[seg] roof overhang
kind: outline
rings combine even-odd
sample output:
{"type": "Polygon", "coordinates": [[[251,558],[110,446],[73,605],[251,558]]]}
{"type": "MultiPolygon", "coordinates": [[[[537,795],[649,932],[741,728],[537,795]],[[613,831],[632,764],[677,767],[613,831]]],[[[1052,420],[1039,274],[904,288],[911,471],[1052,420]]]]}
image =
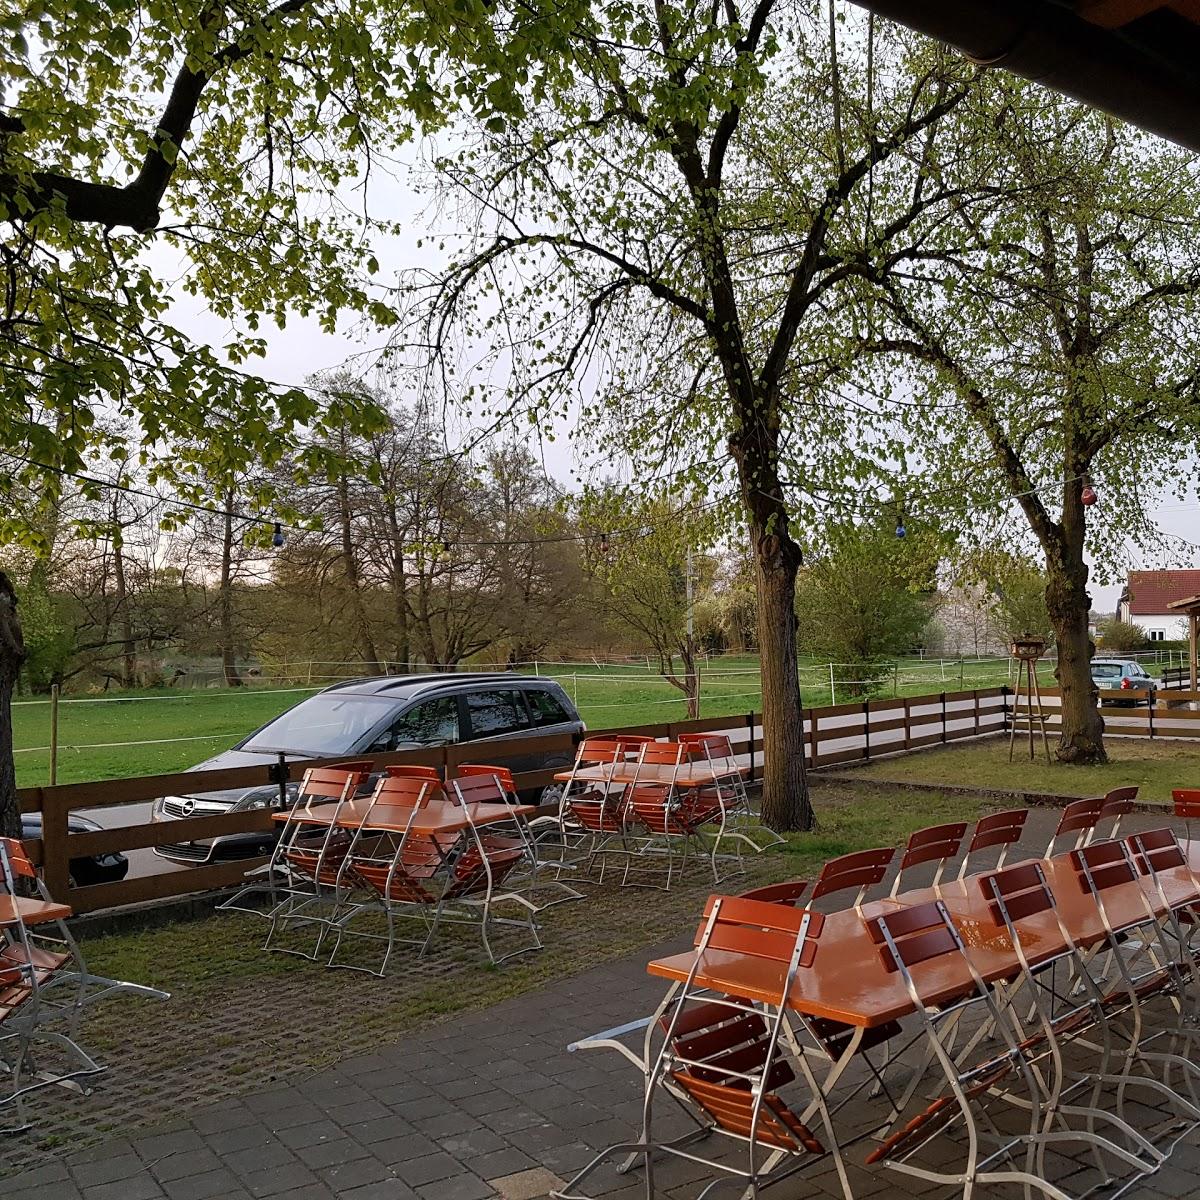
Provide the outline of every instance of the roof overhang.
{"type": "Polygon", "coordinates": [[[958,48],[973,62],[1005,68],[1200,153],[1200,0],[884,0],[854,0],[860,5],[958,48]]]}
{"type": "Polygon", "coordinates": [[[1189,597],[1168,603],[1167,607],[1180,615],[1200,615],[1200,595],[1189,597]]]}

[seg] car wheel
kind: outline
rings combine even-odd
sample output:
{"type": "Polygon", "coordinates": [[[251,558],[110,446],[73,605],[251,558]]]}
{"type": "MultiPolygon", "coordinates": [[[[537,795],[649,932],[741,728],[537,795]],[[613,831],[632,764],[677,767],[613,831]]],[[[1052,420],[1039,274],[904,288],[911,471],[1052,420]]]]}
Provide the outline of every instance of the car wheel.
{"type": "Polygon", "coordinates": [[[547,786],[542,791],[539,797],[538,802],[539,806],[553,806],[557,808],[561,803],[563,792],[563,786],[561,783],[547,786]]]}

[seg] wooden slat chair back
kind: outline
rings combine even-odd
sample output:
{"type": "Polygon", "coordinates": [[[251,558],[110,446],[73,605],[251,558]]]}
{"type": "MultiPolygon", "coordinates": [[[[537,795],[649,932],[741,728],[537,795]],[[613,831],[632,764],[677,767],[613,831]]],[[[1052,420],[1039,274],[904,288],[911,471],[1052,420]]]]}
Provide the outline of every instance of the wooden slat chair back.
{"type": "Polygon", "coordinates": [[[389,764],[384,769],[387,775],[394,778],[405,778],[429,780],[440,785],[442,781],[441,773],[436,767],[416,764],[389,764]]]}
{"type": "Polygon", "coordinates": [[[1191,843],[1191,824],[1193,820],[1200,819],[1200,788],[1191,789],[1187,788],[1173,789],[1172,794],[1173,807],[1175,816],[1184,822],[1184,837],[1186,842],[1191,843]]]}
{"type": "Polygon", "coordinates": [[[1087,844],[1089,837],[1100,818],[1101,809],[1104,802],[1103,797],[1091,797],[1072,802],[1064,807],[1054,834],[1051,838],[1046,850],[1044,858],[1053,857],[1058,840],[1071,834],[1075,834],[1072,849],[1077,849],[1087,844]]]}
{"type": "Polygon", "coordinates": [[[501,790],[508,798],[513,799],[518,795],[512,770],[506,767],[473,763],[463,763],[458,766],[456,773],[458,780],[476,777],[490,778],[498,781],[501,790]]]}
{"type": "Polygon", "coordinates": [[[1010,847],[1020,842],[1029,813],[1028,809],[1022,808],[989,814],[981,818],[976,824],[971,838],[966,848],[959,873],[959,879],[965,878],[969,871],[972,857],[985,850],[1000,847],[1000,854],[994,866],[995,871],[1004,868],[1010,847]]]}
{"type": "Polygon", "coordinates": [[[852,906],[859,910],[869,889],[882,882],[895,857],[896,849],[888,847],[855,852],[829,861],[825,864],[814,885],[811,900],[815,901],[826,896],[853,889],[858,892],[852,906]]]}
{"type": "Polygon", "coordinates": [[[959,854],[967,828],[966,822],[956,822],[930,827],[914,832],[910,837],[900,861],[890,894],[894,898],[902,889],[905,873],[920,865],[931,863],[937,864],[932,883],[933,888],[937,889],[947,862],[959,854]]]}
{"type": "Polygon", "coordinates": [[[1112,822],[1103,836],[1110,839],[1119,839],[1122,821],[1125,816],[1134,811],[1139,790],[1138,786],[1128,786],[1110,790],[1103,798],[1096,824],[1089,835],[1089,841],[1101,836],[1101,826],[1107,822],[1112,822]]]}
{"type": "Polygon", "coordinates": [[[800,901],[808,891],[810,884],[809,880],[793,880],[759,887],[740,893],[740,898],[754,900],[769,903],[782,904],[798,907],[800,901]]]}

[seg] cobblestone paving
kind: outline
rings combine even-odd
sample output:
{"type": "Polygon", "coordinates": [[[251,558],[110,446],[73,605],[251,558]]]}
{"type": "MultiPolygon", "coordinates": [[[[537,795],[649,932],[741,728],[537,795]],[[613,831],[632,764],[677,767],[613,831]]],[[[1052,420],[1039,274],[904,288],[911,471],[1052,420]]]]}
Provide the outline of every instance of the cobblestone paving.
{"type": "MultiPolygon", "coordinates": [[[[647,959],[687,944],[700,897],[710,889],[702,882],[669,895],[598,892],[587,902],[549,910],[548,950],[532,961],[494,972],[442,960],[406,980],[327,972],[310,964],[239,991],[212,1013],[124,1004],[125,1036],[117,1073],[90,1096],[37,1105],[40,1140],[12,1139],[3,1147],[9,1171],[30,1165],[0,1182],[3,1200],[182,1200],[274,1198],[281,1200],[538,1200],[605,1146],[635,1136],[641,1081],[626,1060],[607,1052],[567,1053],[573,1039],[652,1011],[664,986],[645,973],[647,959]],[[427,1013],[395,1024],[394,989],[410,987],[418,994],[452,988],[464,1010],[432,1023],[427,1013]],[[200,1023],[200,1037],[220,1035],[222,1046],[198,1058],[177,1054],[179,1023],[200,1023]],[[341,1054],[337,1064],[313,1069],[333,1046],[341,1054]],[[621,954],[619,933],[638,948],[621,954]],[[602,965],[585,965],[602,945],[602,965]],[[511,994],[495,1001],[499,980],[511,994]]],[[[1200,1196],[1200,1152],[1190,1143],[1129,1195],[1140,1197],[1200,1196]]],[[[859,1196],[934,1194],[937,1188],[855,1168],[852,1181],[859,1196]]],[[[605,1171],[588,1186],[591,1194],[619,1200],[645,1195],[641,1177],[605,1171]]],[[[831,1171],[773,1188],[781,1200],[842,1195],[831,1171]]],[[[671,1200],[697,1195],[705,1169],[678,1163],[658,1181],[671,1200]]],[[[1033,813],[1028,844],[1047,839],[1056,813],[1033,813]]],[[[757,862],[757,875],[778,874],[781,863],[757,862]]]]}

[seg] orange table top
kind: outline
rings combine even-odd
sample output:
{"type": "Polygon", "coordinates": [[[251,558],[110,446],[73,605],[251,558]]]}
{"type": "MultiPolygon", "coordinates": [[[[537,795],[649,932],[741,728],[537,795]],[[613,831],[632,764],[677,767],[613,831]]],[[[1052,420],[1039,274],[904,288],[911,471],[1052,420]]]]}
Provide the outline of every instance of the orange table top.
{"type": "Polygon", "coordinates": [[[555,773],[554,780],[559,781],[574,780],[578,782],[612,783],[623,785],[638,783],[675,784],[680,787],[710,786],[718,779],[724,779],[735,773],[745,775],[750,769],[732,763],[728,766],[715,767],[708,763],[686,763],[679,766],[646,764],[640,766],[635,762],[603,764],[555,773]]]}
{"type": "MultiPolygon", "coordinates": [[[[339,807],[335,804],[316,806],[307,813],[296,813],[296,819],[315,826],[326,826],[333,823],[336,814],[336,825],[355,830],[365,823],[365,828],[385,832],[402,832],[407,829],[416,836],[457,833],[467,830],[472,823],[477,826],[488,825],[535,813],[536,806],[495,803],[469,805],[470,817],[457,802],[443,799],[431,799],[413,816],[411,807],[378,803],[372,809],[369,798],[365,797],[347,802],[339,807]]],[[[291,812],[275,812],[271,815],[275,822],[285,823],[292,818],[291,812]]]]}
{"type": "MultiPolygon", "coordinates": [[[[812,966],[798,972],[787,1005],[800,1013],[871,1028],[910,1014],[914,1009],[898,971],[889,971],[864,922],[888,910],[923,903],[935,897],[929,887],[865,905],[861,914],[851,909],[827,915],[812,966]]],[[[942,884],[941,896],[957,926],[973,966],[987,983],[1014,976],[1019,969],[1016,952],[1004,928],[993,923],[978,876],[942,884]]],[[[695,982],[699,986],[770,1003],[777,1003],[786,973],[785,964],[725,952],[709,951],[704,955],[695,982]]],[[[1066,855],[1042,862],[1047,881],[1055,896],[1057,913],[1078,945],[1088,948],[1101,940],[1105,931],[1097,908],[1066,855]]],[[[950,954],[917,965],[911,973],[924,1000],[935,1004],[961,995],[971,987],[970,971],[957,955],[950,954]]],[[[1104,897],[1113,927],[1146,919],[1146,900],[1159,916],[1163,908],[1154,882],[1146,878],[1105,890],[1104,897]]],[[[1067,949],[1054,914],[1048,912],[1020,922],[1022,945],[1032,965],[1046,961],[1067,949]]],[[[1174,903],[1200,898],[1200,890],[1183,867],[1160,873],[1168,899],[1174,903]]],[[[685,980],[696,959],[691,951],[650,962],[650,974],[677,981],[685,980]]],[[[1193,869],[1200,867],[1200,847],[1189,849],[1193,869]]]]}
{"type": "Polygon", "coordinates": [[[6,894],[0,894],[0,926],[15,923],[18,913],[26,925],[31,925],[70,918],[73,910],[65,904],[6,894]]]}

